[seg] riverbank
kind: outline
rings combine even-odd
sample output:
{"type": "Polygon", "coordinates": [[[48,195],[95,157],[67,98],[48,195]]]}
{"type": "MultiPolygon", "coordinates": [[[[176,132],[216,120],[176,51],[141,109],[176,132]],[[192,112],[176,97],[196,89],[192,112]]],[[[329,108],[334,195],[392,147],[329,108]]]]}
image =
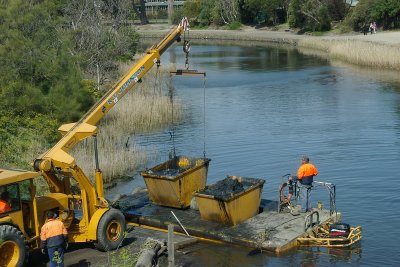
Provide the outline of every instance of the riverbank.
{"type": "MultiPolygon", "coordinates": [[[[228,41],[236,41],[258,43],[262,42],[276,44],[285,44],[298,47],[323,51],[332,59],[338,59],[348,63],[375,68],[382,68],[400,70],[400,31],[383,32],[379,32],[375,34],[364,35],[361,33],[352,33],[336,35],[318,36],[313,36],[305,34],[300,35],[289,29],[283,29],[275,31],[265,28],[256,29],[255,27],[244,26],[238,30],[221,30],[217,29],[197,30],[190,30],[187,36],[191,39],[199,40],[228,41]]],[[[137,26],[137,30],[143,38],[160,38],[172,27],[164,24],[151,24],[149,25],[137,26]]]]}

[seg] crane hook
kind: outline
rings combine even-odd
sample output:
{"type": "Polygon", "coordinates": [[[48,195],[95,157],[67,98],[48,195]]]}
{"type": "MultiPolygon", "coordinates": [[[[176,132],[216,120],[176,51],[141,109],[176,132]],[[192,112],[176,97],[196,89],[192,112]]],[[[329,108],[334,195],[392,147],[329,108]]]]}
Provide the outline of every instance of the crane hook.
{"type": "Polygon", "coordinates": [[[190,42],[188,40],[184,40],[183,46],[183,50],[185,54],[185,67],[188,71],[189,67],[189,58],[190,46],[190,42]]]}

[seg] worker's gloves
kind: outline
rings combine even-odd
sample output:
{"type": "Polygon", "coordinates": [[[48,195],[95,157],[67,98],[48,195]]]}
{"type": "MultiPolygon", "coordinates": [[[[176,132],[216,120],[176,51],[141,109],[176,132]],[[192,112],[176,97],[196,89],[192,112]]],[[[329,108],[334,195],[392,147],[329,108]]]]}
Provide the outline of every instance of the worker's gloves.
{"type": "Polygon", "coordinates": [[[46,254],[45,251],[46,250],[42,248],[41,251],[42,254],[46,254]]]}

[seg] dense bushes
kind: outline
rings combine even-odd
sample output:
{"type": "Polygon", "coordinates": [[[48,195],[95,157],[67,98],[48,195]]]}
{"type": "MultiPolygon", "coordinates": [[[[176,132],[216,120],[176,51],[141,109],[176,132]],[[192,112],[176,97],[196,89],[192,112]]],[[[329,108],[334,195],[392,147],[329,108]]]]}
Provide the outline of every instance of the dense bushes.
{"type": "Polygon", "coordinates": [[[41,151],[59,138],[56,130],[62,123],[77,121],[92,105],[98,96],[106,80],[113,80],[118,70],[118,60],[130,60],[136,51],[137,35],[130,27],[124,27],[121,23],[128,13],[123,13],[123,4],[129,4],[128,0],[119,1],[119,6],[113,6],[106,0],[101,0],[89,3],[77,0],[46,0],[36,1],[14,0],[2,0],[0,4],[0,100],[2,104],[0,115],[0,145],[1,149],[0,162],[1,166],[19,167],[28,163],[27,159],[22,155],[28,151],[41,151]]]}

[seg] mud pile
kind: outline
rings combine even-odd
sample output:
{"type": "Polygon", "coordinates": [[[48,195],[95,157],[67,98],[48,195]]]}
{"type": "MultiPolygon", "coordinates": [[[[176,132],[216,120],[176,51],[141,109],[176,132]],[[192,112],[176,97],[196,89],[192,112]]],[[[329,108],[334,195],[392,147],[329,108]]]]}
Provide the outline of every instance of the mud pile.
{"type": "Polygon", "coordinates": [[[169,178],[169,179],[174,178],[180,174],[189,169],[185,168],[182,168],[178,167],[176,168],[170,168],[162,170],[148,170],[147,173],[153,175],[169,178]]]}
{"type": "Polygon", "coordinates": [[[199,192],[201,194],[210,195],[214,196],[215,199],[227,200],[233,196],[238,194],[242,192],[251,186],[252,186],[252,183],[245,181],[239,182],[239,180],[227,177],[227,178],[223,179],[212,185],[206,186],[205,189],[199,192]]]}

